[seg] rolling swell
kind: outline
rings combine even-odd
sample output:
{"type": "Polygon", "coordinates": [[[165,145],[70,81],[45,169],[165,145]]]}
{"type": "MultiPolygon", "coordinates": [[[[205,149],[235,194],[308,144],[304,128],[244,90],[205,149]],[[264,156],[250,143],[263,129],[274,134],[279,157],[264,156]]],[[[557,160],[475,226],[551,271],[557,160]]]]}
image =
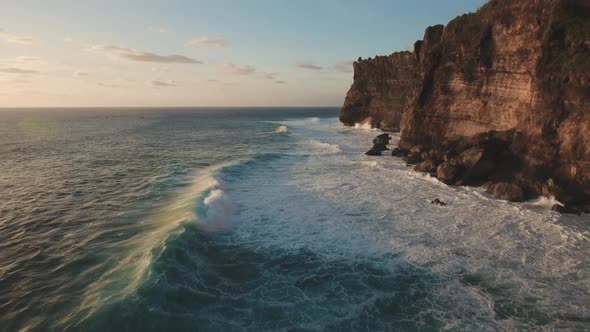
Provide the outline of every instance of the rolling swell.
{"type": "Polygon", "coordinates": [[[239,207],[225,191],[225,185],[239,179],[242,171],[280,159],[285,155],[269,153],[255,155],[250,158],[217,164],[199,172],[194,176],[190,184],[165,206],[156,212],[146,220],[142,235],[127,244],[127,255],[120,259],[120,263],[113,267],[101,278],[86,289],[83,303],[79,311],[67,317],[62,321],[82,321],[76,328],[89,329],[106,314],[110,316],[110,308],[133,298],[138,290],[154,282],[153,278],[162,274],[155,267],[161,262],[168,251],[175,248],[193,234],[198,233],[208,234],[227,230],[239,221],[239,207]]]}
{"type": "Polygon", "coordinates": [[[157,260],[153,262],[149,277],[134,295],[110,306],[87,322],[85,327],[92,331],[125,330],[131,327],[145,331],[174,330],[194,330],[196,325],[201,330],[213,331],[226,330],[272,330],[294,328],[305,330],[380,330],[398,328],[411,328],[421,321],[434,331],[443,326],[434,309],[430,295],[435,291],[441,277],[401,261],[395,256],[384,257],[377,260],[369,258],[359,260],[329,259],[308,250],[261,250],[232,242],[231,235],[205,232],[186,226],[183,233],[168,239],[165,249],[157,260]],[[380,259],[399,260],[395,270],[384,269],[380,259]]]}

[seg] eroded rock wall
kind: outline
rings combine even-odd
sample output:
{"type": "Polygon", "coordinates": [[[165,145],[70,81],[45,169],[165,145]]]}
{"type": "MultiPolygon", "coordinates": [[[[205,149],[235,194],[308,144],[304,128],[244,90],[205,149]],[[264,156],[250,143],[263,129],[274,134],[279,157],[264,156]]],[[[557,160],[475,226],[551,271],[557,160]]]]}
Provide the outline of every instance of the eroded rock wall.
{"type": "Polygon", "coordinates": [[[340,120],[344,123],[350,125],[368,122],[374,127],[399,132],[402,114],[406,106],[406,101],[417,83],[416,55],[411,52],[399,52],[386,56],[378,56],[373,59],[361,60],[354,62],[354,81],[347,95],[340,113],[340,120]]]}
{"type": "Polygon", "coordinates": [[[435,26],[427,28],[423,41],[417,42],[415,53],[404,53],[355,64],[355,79],[341,113],[343,123],[353,124],[369,118],[379,127],[394,130],[401,129],[400,147],[408,149],[416,145],[441,146],[452,140],[492,131],[514,130],[511,148],[514,154],[522,158],[525,173],[542,181],[554,178],[574,201],[577,194],[582,199],[590,198],[590,0],[491,0],[475,13],[460,16],[443,26],[435,26]]]}

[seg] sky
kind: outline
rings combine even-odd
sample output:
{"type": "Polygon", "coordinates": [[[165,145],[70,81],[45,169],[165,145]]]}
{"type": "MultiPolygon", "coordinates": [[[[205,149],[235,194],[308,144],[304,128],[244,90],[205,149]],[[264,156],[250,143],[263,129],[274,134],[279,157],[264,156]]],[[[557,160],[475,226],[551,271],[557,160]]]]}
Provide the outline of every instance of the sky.
{"type": "Polygon", "coordinates": [[[0,0],[0,107],[98,107],[193,106],[197,107],[226,106],[340,106],[352,81],[352,62],[359,57],[365,58],[410,49],[416,40],[422,39],[426,26],[446,23],[456,16],[478,9],[486,0],[355,0],[191,0],[124,0],[69,0],[0,0]]]}

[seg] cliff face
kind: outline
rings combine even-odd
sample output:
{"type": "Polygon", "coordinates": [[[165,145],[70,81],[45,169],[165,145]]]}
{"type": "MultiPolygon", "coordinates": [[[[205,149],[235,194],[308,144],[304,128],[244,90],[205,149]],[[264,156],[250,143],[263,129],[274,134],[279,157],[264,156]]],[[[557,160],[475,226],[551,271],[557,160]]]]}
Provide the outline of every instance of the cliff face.
{"type": "MultiPolygon", "coordinates": [[[[418,58],[415,73],[409,73],[405,81],[398,70],[393,78],[396,82],[414,82],[416,74],[419,78],[404,100],[404,109],[400,126],[402,131],[400,146],[408,149],[415,145],[436,146],[455,139],[495,130],[500,131],[515,129],[511,150],[522,158],[527,174],[543,180],[553,178],[566,188],[590,197],[590,0],[491,0],[477,12],[458,17],[446,25],[427,28],[423,41],[417,46],[418,58]]],[[[378,97],[388,93],[380,92],[370,95],[372,104],[380,104],[380,113],[394,109],[397,115],[399,105],[387,105],[392,100],[378,97]]],[[[360,90],[348,96],[340,117],[347,118],[349,109],[345,107],[367,96],[360,90]]],[[[368,106],[362,114],[370,114],[373,110],[368,106]]],[[[388,77],[379,77],[382,82],[388,77]]]]}
{"type": "Polygon", "coordinates": [[[363,122],[370,122],[372,126],[388,130],[399,131],[402,115],[408,97],[417,83],[417,63],[416,54],[409,52],[400,52],[385,56],[378,56],[373,59],[361,60],[354,63],[354,82],[346,97],[344,105],[340,113],[340,120],[344,123],[350,125],[363,122]]]}

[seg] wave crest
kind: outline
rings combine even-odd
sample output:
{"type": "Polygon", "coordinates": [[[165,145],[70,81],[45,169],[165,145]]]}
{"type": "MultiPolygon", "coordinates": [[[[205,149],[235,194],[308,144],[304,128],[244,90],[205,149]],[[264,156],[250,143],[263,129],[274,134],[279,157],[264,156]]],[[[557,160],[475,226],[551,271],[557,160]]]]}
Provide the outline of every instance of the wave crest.
{"type": "Polygon", "coordinates": [[[196,221],[198,226],[208,231],[218,231],[226,229],[235,224],[238,220],[239,212],[239,208],[238,204],[234,202],[228,194],[217,186],[216,188],[211,190],[208,195],[204,198],[203,203],[198,209],[198,217],[196,221]]]}
{"type": "Polygon", "coordinates": [[[273,132],[279,134],[287,133],[288,131],[288,127],[284,125],[278,125],[278,126],[274,128],[273,132]]]}

